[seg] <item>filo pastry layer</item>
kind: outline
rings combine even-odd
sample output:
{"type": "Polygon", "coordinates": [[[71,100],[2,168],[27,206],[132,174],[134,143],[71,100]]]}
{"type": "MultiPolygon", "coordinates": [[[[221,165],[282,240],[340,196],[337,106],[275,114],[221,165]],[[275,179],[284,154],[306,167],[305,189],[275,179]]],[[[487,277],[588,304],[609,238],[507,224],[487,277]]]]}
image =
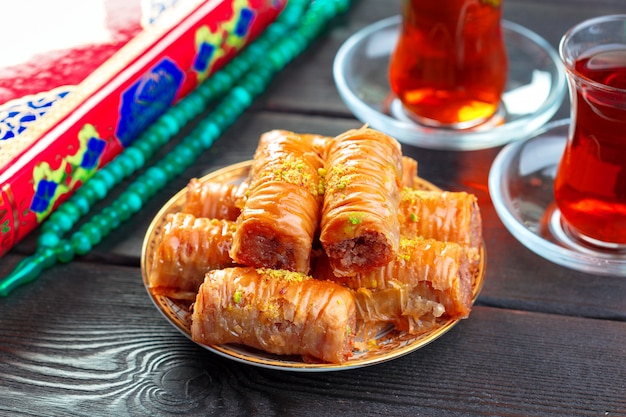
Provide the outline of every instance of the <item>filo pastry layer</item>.
{"type": "Polygon", "coordinates": [[[167,216],[153,259],[149,281],[149,287],[153,293],[168,296],[179,299],[194,299],[198,289],[208,271],[214,269],[222,268],[234,265],[229,253],[236,224],[232,221],[219,219],[199,218],[187,213],[174,213],[167,216]]]}
{"type": "Polygon", "coordinates": [[[466,253],[472,273],[477,271],[480,260],[480,248],[482,244],[482,222],[480,210],[476,196],[467,192],[432,191],[416,190],[405,187],[401,190],[398,216],[401,226],[403,237],[414,238],[425,238],[458,243],[466,253]]]}
{"type": "Polygon", "coordinates": [[[399,241],[400,229],[397,213],[399,201],[399,193],[402,182],[402,155],[399,143],[389,136],[369,128],[348,131],[334,139],[328,150],[325,171],[325,188],[320,229],[320,240],[336,275],[351,275],[381,266],[389,262],[397,253],[399,241]]]}
{"type": "Polygon", "coordinates": [[[238,184],[215,182],[202,182],[194,177],[189,182],[187,186],[186,200],[182,211],[186,213],[192,214],[196,217],[202,217],[235,221],[240,213],[240,204],[247,186],[245,182],[242,184],[238,184]]]}
{"type": "Polygon", "coordinates": [[[339,285],[328,281],[316,280],[304,274],[289,271],[247,267],[236,267],[208,272],[193,307],[191,332],[193,341],[208,345],[230,343],[237,343],[281,355],[301,355],[305,361],[322,361],[332,363],[342,363],[351,357],[353,336],[356,325],[356,316],[353,292],[339,285]]]}
{"type": "Polygon", "coordinates": [[[319,224],[323,189],[320,178],[320,171],[323,165],[322,159],[310,137],[302,137],[295,133],[276,129],[262,135],[255,153],[249,179],[249,185],[244,203],[237,221],[237,228],[230,253],[232,258],[238,263],[250,266],[289,270],[306,273],[310,271],[310,256],[313,242],[319,224]]]}
{"type": "Polygon", "coordinates": [[[358,319],[364,322],[391,322],[398,328],[413,333],[420,333],[433,327],[439,317],[454,319],[468,318],[472,302],[472,278],[466,255],[461,246],[453,242],[443,242],[431,239],[410,239],[402,238],[398,255],[385,266],[349,277],[332,276],[332,271],[322,259],[316,263],[315,276],[320,279],[329,279],[355,291],[358,319]]]}

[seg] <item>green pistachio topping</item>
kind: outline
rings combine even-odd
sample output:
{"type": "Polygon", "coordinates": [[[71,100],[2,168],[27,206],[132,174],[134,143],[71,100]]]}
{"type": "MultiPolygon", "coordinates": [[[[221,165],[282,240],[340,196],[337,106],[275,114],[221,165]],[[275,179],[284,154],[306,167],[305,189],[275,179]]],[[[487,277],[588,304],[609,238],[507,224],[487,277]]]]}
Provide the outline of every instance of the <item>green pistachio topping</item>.
{"type": "Polygon", "coordinates": [[[303,273],[279,269],[262,268],[258,268],[257,271],[258,274],[270,279],[275,279],[284,281],[289,282],[302,282],[310,277],[303,273]]]}
{"type": "Polygon", "coordinates": [[[363,213],[356,213],[352,215],[351,215],[348,220],[350,224],[355,225],[361,224],[363,216],[363,213]]]}

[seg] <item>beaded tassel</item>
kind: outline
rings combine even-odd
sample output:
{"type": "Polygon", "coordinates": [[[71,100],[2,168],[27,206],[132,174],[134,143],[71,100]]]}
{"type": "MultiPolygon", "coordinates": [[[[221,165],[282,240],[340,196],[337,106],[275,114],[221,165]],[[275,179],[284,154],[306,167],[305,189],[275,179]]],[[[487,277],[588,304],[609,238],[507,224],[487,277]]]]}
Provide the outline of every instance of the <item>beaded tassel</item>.
{"type": "Polygon", "coordinates": [[[275,74],[302,52],[322,30],[328,21],[348,9],[351,0],[289,0],[287,6],[275,21],[269,25],[263,33],[228,64],[167,111],[111,162],[99,170],[74,193],[66,202],[62,203],[42,226],[36,252],[21,261],[9,275],[0,281],[0,296],[7,296],[14,288],[36,279],[43,271],[58,262],[69,262],[77,255],[85,255],[106,236],[140,209],[148,199],[193,163],[251,104],[254,98],[263,92],[275,74]],[[123,180],[145,166],[145,162],[192,120],[197,117],[218,97],[223,97],[208,116],[199,122],[191,132],[164,157],[137,177],[110,205],[84,223],[67,239],[62,236],[71,231],[78,220],[88,214],[93,204],[105,198],[109,191],[123,180]]]}

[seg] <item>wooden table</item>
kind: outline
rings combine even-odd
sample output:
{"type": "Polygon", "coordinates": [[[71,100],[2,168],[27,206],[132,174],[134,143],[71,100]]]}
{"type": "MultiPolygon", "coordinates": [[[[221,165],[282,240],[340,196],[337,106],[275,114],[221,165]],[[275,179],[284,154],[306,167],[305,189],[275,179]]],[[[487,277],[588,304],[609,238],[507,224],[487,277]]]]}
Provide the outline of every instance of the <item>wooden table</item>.
{"type": "MultiPolygon", "coordinates": [[[[476,193],[482,210],[488,261],[484,287],[471,316],[442,337],[422,349],[388,362],[355,370],[321,373],[283,372],[243,364],[217,356],[192,343],[171,326],[154,307],[143,286],[139,264],[141,244],[150,221],[162,205],[191,178],[252,157],[260,133],[276,128],[333,135],[361,125],[339,98],[330,69],[337,50],[350,35],[373,22],[398,13],[400,1],[355,0],[352,9],[299,58],[276,77],[268,90],[214,145],[201,160],[156,195],[141,212],[108,237],[88,255],[45,271],[37,281],[22,287],[0,301],[0,415],[75,416],[173,415],[232,416],[394,415],[429,416],[626,416],[626,277],[593,276],[557,266],[530,252],[507,232],[494,210],[487,188],[488,169],[500,148],[466,152],[427,150],[404,145],[404,153],[419,160],[421,175],[444,189],[476,193]]],[[[593,16],[626,12],[625,0],[505,0],[505,18],[535,31],[556,47],[562,34],[575,23],[593,16]]],[[[36,231],[0,260],[0,275],[5,276],[19,260],[34,250],[36,231]]],[[[568,117],[567,101],[554,118],[568,117]]]]}

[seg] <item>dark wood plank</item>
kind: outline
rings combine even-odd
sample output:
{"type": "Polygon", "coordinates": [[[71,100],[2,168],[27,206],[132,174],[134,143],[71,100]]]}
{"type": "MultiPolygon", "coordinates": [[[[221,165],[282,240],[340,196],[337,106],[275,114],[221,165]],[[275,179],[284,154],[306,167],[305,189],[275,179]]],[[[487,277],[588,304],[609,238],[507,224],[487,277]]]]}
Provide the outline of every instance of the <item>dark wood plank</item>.
{"type": "Polygon", "coordinates": [[[0,334],[0,414],[65,415],[250,415],[347,416],[402,415],[474,416],[487,415],[526,416],[618,416],[626,412],[626,369],[623,365],[626,323],[477,307],[469,318],[425,348],[386,363],[360,369],[328,373],[283,372],[252,367],[221,358],[193,344],[167,323],[147,297],[137,268],[116,267],[100,268],[78,262],[56,268],[35,285],[24,287],[0,303],[2,330],[0,334]]]}

